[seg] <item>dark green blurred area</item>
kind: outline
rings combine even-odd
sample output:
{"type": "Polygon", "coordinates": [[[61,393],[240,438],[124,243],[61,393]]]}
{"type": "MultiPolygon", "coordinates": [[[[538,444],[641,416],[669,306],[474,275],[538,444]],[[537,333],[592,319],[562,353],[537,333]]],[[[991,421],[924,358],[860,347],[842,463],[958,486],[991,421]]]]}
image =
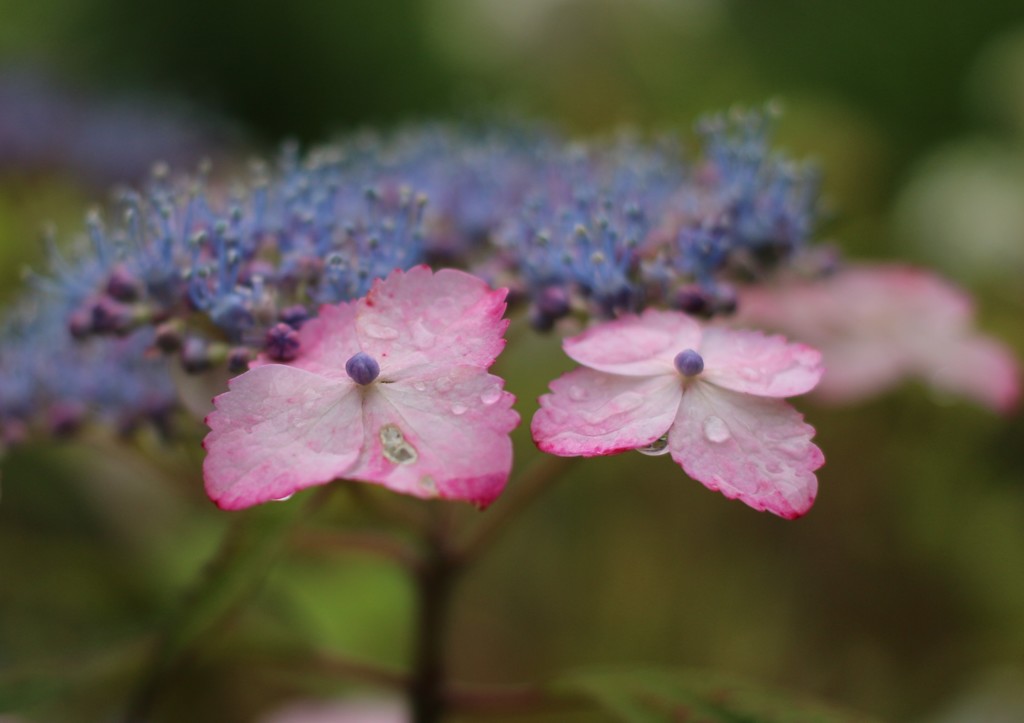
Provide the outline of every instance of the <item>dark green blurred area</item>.
{"type": "MultiPolygon", "coordinates": [[[[582,134],[626,124],[685,131],[699,114],[779,96],[786,106],[779,146],[820,160],[831,215],[822,232],[854,257],[901,258],[938,268],[978,296],[982,326],[1023,352],[1024,186],[1024,10],[1017,1],[987,0],[941,7],[926,1],[821,3],[805,0],[717,3],[710,0],[381,0],[375,3],[131,2],[124,0],[0,0],[0,67],[40,67],[86,96],[181,100],[197,119],[225,118],[242,153],[265,152],[287,135],[312,143],[357,127],[507,110],[553,119],[582,134]]],[[[960,403],[940,403],[913,385],[894,395],[842,411],[800,402],[828,459],[816,508],[798,523],[783,522],[707,492],[665,458],[625,456],[583,461],[510,532],[460,587],[450,655],[456,676],[481,683],[538,680],[565,670],[610,663],[649,663],[725,670],[894,721],[1024,720],[1024,420],[998,418],[960,403]]],[[[148,437],[123,446],[96,430],[70,445],[31,445],[3,459],[0,510],[0,710],[35,720],[109,720],[132,687],[151,633],[171,615],[231,524],[241,517],[270,526],[309,496],[240,516],[217,512],[201,494],[199,424],[182,419],[185,440],[169,448],[148,437]]],[[[157,720],[253,720],[292,698],[342,696],[353,689],[307,662],[315,648],[402,666],[409,638],[412,591],[391,567],[291,540],[255,550],[269,562],[240,569],[231,589],[245,593],[170,677],[157,720]]],[[[66,238],[76,232],[86,206],[108,197],[79,167],[0,166],[0,302],[17,297],[21,265],[41,263],[38,228],[55,220],[66,238]]],[[[524,336],[499,363],[527,421],[548,380],[568,367],[554,340],[524,336]]],[[[313,525],[369,525],[368,515],[340,490],[314,518],[313,525]]],[[[531,454],[526,425],[516,433],[523,467],[531,454]]]]}

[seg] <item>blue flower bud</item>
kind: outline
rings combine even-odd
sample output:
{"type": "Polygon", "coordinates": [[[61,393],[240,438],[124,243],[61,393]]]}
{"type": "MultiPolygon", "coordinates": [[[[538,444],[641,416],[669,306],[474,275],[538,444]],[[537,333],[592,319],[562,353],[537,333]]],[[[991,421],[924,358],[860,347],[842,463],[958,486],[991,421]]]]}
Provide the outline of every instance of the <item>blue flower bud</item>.
{"type": "Polygon", "coordinates": [[[684,377],[693,377],[698,375],[704,370],[704,360],[698,352],[692,349],[686,349],[675,356],[674,363],[676,368],[684,377]]]}
{"type": "Polygon", "coordinates": [[[346,362],[345,367],[346,373],[357,383],[361,385],[367,385],[374,381],[380,374],[380,367],[377,361],[371,356],[363,352],[359,352],[354,355],[346,362]]]}

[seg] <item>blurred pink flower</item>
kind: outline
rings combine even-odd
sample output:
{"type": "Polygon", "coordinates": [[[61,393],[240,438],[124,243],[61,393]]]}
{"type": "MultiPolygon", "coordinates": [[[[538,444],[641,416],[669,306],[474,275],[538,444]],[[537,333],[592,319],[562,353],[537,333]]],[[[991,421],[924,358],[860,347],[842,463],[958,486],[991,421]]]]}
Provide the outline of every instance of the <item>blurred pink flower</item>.
{"type": "Polygon", "coordinates": [[[259,362],[229,383],[230,391],[214,399],[216,409],[208,416],[204,473],[208,495],[223,509],[237,509],[288,496],[299,490],[340,478],[373,482],[408,495],[466,500],[485,507],[501,493],[511,469],[512,449],[509,434],[520,419],[511,406],[515,398],[503,389],[503,380],[486,372],[504,346],[506,290],[491,290],[482,280],[460,271],[418,267],[377,282],[363,300],[322,307],[319,316],[300,327],[297,357],[287,365],[259,362]]]}
{"type": "Polygon", "coordinates": [[[683,313],[649,310],[640,316],[629,316],[599,325],[564,342],[565,353],[584,366],[564,375],[550,384],[552,393],[542,396],[530,429],[541,450],[563,456],[597,456],[635,449],[650,454],[670,453],[691,477],[731,498],[787,518],[797,518],[812,507],[818,484],[813,472],[825,462],[821,451],[810,441],[815,430],[782,398],[811,390],[821,377],[820,354],[814,349],[760,333],[701,327],[683,313]]]}
{"type": "Polygon", "coordinates": [[[1008,347],[974,329],[972,302],[964,292],[930,272],[901,266],[866,265],[847,268],[825,279],[773,287],[751,288],[741,294],[737,324],[772,328],[821,349],[827,371],[815,392],[824,399],[838,403],[851,402],[886,391],[909,378],[919,378],[938,391],[964,396],[991,409],[1005,412],[1014,409],[1020,394],[1019,367],[1008,347]]]}
{"type": "Polygon", "coordinates": [[[364,699],[328,702],[316,701],[303,701],[292,703],[263,719],[261,723],[408,723],[410,718],[404,704],[399,701],[364,699]]]}

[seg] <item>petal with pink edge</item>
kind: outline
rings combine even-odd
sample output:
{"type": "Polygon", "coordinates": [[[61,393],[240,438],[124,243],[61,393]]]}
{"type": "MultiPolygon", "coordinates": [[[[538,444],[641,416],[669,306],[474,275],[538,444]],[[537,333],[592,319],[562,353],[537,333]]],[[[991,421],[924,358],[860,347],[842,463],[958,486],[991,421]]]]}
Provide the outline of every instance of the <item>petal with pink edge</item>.
{"type": "Polygon", "coordinates": [[[631,315],[597,325],[574,337],[564,340],[563,347],[568,356],[584,366],[609,373],[632,376],[645,376],[674,372],[674,356],[686,349],[698,349],[701,342],[701,331],[697,322],[680,312],[647,310],[640,316],[631,315]]]}
{"type": "Polygon", "coordinates": [[[208,496],[223,509],[239,509],[288,496],[301,489],[329,482],[343,475],[358,459],[363,438],[360,394],[353,383],[329,380],[304,370],[282,365],[266,365],[249,371],[230,381],[230,391],[214,399],[216,409],[206,419],[211,430],[203,441],[207,452],[203,468],[208,496]]]}
{"type": "Polygon", "coordinates": [[[483,280],[461,271],[446,268],[435,273],[424,265],[404,272],[397,270],[385,279],[376,282],[366,297],[357,302],[356,331],[361,349],[375,358],[392,378],[400,378],[405,370],[426,364],[489,367],[504,347],[503,335],[508,323],[503,318],[507,289],[492,290],[483,280]]]}
{"type": "Polygon", "coordinates": [[[820,352],[802,344],[789,343],[782,336],[768,336],[758,331],[741,331],[722,328],[706,329],[699,351],[704,360],[704,379],[718,386],[740,392],[769,397],[785,397],[804,393],[812,390],[822,377],[823,371],[820,352]]]}
{"type": "Polygon", "coordinates": [[[351,479],[379,483],[393,490],[414,496],[466,500],[483,507],[494,501],[504,488],[512,466],[512,446],[509,434],[519,421],[519,415],[511,407],[515,396],[502,390],[503,380],[475,367],[455,367],[449,370],[421,367],[399,382],[377,384],[367,390],[364,405],[365,437],[362,441],[363,453],[358,463],[346,476],[351,479]]]}
{"type": "Polygon", "coordinates": [[[674,425],[669,432],[669,448],[672,456],[692,478],[730,498],[737,499],[758,510],[765,510],[791,520],[805,514],[813,504],[818,488],[814,473],[824,462],[823,454],[811,441],[815,430],[803,422],[803,416],[783,400],[742,394],[701,382],[687,388],[674,425]]]}
{"type": "Polygon", "coordinates": [[[552,393],[540,397],[541,407],[532,419],[531,429],[535,442],[542,451],[563,456],[598,456],[649,446],[667,432],[676,416],[682,396],[682,379],[674,370],[669,373],[646,378],[614,375],[581,367],[553,381],[550,386],[552,393]]]}

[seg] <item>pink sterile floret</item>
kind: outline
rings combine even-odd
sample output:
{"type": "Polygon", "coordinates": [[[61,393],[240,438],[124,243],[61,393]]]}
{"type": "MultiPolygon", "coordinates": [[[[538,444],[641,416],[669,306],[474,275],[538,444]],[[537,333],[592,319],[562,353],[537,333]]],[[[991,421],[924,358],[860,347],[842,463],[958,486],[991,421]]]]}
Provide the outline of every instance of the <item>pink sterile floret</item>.
{"type": "Polygon", "coordinates": [[[300,329],[298,357],[287,365],[259,361],[247,372],[229,381],[229,391],[214,399],[216,410],[208,416],[204,473],[208,495],[223,509],[237,509],[286,497],[299,490],[340,478],[378,483],[396,491],[421,497],[460,498],[485,507],[501,493],[511,469],[512,449],[509,434],[520,418],[511,408],[515,396],[503,390],[503,380],[486,372],[504,346],[506,289],[491,290],[482,280],[461,271],[417,268],[377,281],[366,297],[357,301],[325,306],[300,329]]]}
{"type": "Polygon", "coordinates": [[[974,330],[972,305],[965,293],[930,272],[899,266],[854,266],[822,280],[751,289],[741,295],[738,323],[774,328],[822,350],[827,371],[815,393],[825,399],[839,403],[855,401],[887,390],[909,377],[919,377],[938,391],[962,395],[997,411],[1010,411],[1019,399],[1019,369],[1012,353],[1004,345],[974,330]]]}
{"type": "Polygon", "coordinates": [[[564,342],[565,353],[584,366],[566,374],[551,383],[551,393],[542,396],[530,429],[541,450],[562,456],[596,456],[631,450],[669,454],[691,477],[731,498],[787,518],[797,518],[810,508],[818,491],[814,471],[825,462],[822,453],[811,441],[815,430],[782,398],[810,391],[821,378],[820,354],[814,349],[760,333],[714,328],[702,329],[696,321],[679,312],[648,310],[640,316],[629,316],[599,325],[564,342]]]}

